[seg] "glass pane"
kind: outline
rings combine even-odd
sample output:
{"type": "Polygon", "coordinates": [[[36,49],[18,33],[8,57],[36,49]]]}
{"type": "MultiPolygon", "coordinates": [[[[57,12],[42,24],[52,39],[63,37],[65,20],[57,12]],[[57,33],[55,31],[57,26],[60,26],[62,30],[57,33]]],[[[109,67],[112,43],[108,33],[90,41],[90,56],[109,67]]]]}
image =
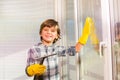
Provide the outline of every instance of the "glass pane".
{"type": "MultiPolygon", "coordinates": [[[[104,80],[104,63],[102,55],[99,52],[99,44],[101,40],[102,42],[102,26],[101,11],[101,4],[100,0],[79,0],[80,4],[79,2],[80,5],[79,6],[80,9],[79,10],[80,15],[79,13],[80,16],[79,17],[80,20],[79,20],[82,25],[81,25],[83,29],[83,25],[84,27],[86,17],[89,17],[87,16],[91,17],[94,23],[93,27],[92,25],[91,27],[91,31],[90,36],[87,43],[84,47],[81,53],[81,60],[80,69],[81,67],[80,72],[80,76],[81,80],[104,80]]],[[[81,34],[81,31],[79,31],[79,34],[81,34]]]]}
{"type": "MultiPolygon", "coordinates": [[[[67,44],[66,42],[67,47],[72,46],[76,45],[75,44],[75,35],[74,20],[74,0],[66,0],[66,5],[67,3],[66,8],[66,34],[67,44]]],[[[76,69],[75,56],[68,56],[67,59],[67,71],[68,69],[67,76],[68,74],[67,79],[68,80],[76,80],[76,69]]]]}
{"type": "MultiPolygon", "coordinates": [[[[63,9],[64,11],[65,17],[64,15],[65,21],[64,27],[63,25],[62,27],[64,28],[64,32],[62,33],[64,33],[63,37],[66,39],[62,41],[64,42],[62,43],[66,43],[63,45],[67,46],[65,47],[74,46],[76,41],[75,40],[75,35],[74,20],[74,0],[64,0],[64,4],[67,4],[65,5],[64,6],[65,9],[63,9]]],[[[63,74],[62,72],[63,78],[63,80],[76,80],[76,69],[75,56],[69,56],[61,58],[63,59],[63,63],[65,63],[63,66],[63,72],[62,70],[63,74]]],[[[63,29],[62,30],[63,32],[63,29]]]]}

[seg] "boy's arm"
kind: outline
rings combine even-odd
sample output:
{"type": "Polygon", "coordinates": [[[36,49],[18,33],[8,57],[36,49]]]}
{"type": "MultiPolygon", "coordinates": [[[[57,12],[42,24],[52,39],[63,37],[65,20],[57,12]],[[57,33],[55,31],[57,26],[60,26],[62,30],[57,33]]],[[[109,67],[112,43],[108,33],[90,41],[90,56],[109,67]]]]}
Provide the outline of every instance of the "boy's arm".
{"type": "Polygon", "coordinates": [[[78,42],[77,43],[75,46],[75,48],[76,52],[80,52],[80,51],[82,47],[84,45],[78,42]]]}
{"type": "Polygon", "coordinates": [[[85,22],[82,34],[79,39],[75,47],[76,48],[76,52],[79,52],[81,50],[82,46],[86,44],[89,36],[90,34],[90,29],[93,23],[92,19],[89,17],[87,17],[85,22]]]}

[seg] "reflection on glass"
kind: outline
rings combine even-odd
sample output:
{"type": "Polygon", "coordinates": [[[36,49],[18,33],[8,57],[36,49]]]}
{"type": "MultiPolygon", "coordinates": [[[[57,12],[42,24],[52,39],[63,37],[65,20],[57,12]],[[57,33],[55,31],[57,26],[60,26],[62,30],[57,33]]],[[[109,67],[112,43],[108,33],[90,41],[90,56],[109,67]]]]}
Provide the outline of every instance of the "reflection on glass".
{"type": "Polygon", "coordinates": [[[120,76],[120,22],[118,22],[117,24],[116,22],[115,29],[115,39],[114,52],[116,56],[116,66],[117,80],[120,78],[119,74],[120,76]]]}
{"type": "Polygon", "coordinates": [[[118,42],[120,42],[120,22],[118,22],[115,27],[115,40],[118,42]]]}
{"type": "Polygon", "coordinates": [[[98,37],[96,33],[96,28],[92,19],[91,30],[90,38],[91,42],[91,43],[94,47],[94,48],[98,53],[99,47],[99,41],[98,37]]]}

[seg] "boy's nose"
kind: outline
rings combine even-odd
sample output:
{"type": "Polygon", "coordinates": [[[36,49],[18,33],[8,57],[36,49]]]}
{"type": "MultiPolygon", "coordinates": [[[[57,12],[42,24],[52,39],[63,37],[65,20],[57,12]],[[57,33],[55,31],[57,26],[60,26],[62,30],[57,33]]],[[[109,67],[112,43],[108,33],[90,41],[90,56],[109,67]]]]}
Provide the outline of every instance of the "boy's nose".
{"type": "Polygon", "coordinates": [[[49,31],[48,29],[47,33],[51,33],[50,29],[49,31]]]}

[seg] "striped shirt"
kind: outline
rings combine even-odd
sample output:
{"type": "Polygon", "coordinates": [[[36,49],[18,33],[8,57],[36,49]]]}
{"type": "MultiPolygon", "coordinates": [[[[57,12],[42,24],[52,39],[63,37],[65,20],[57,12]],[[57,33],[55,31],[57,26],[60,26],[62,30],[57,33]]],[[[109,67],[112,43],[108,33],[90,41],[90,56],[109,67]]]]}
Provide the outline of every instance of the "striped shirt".
{"type": "Polygon", "coordinates": [[[55,46],[55,44],[54,44],[50,46],[45,46],[45,45],[41,43],[37,43],[39,44],[33,46],[33,47],[28,50],[27,65],[28,66],[36,63],[40,63],[42,61],[36,58],[38,58],[53,54],[58,54],[56,55],[55,55],[48,57],[44,59],[43,64],[44,65],[46,66],[46,71],[44,75],[42,76],[44,76],[44,80],[60,80],[60,78],[59,71],[60,73],[58,66],[59,65],[58,62],[58,57],[61,56],[66,56],[64,55],[68,54],[72,56],[74,56],[76,52],[75,53],[75,48],[76,47],[72,46],[66,49],[64,46],[55,46]]]}

